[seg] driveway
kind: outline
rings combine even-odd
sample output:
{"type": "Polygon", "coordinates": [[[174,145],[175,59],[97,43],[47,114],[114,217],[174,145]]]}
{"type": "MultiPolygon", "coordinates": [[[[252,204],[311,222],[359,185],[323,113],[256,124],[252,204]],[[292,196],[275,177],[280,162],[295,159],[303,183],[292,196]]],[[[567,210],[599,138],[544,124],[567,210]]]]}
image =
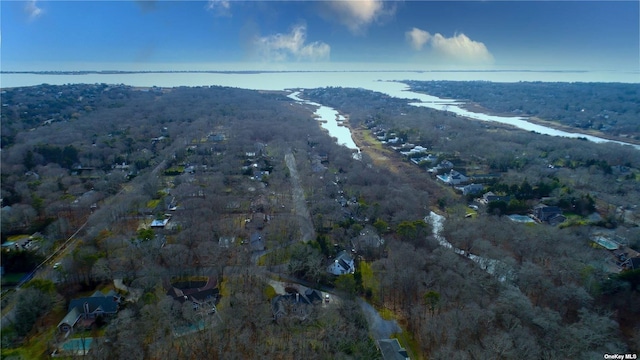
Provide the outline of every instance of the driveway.
{"type": "Polygon", "coordinates": [[[358,302],[364,313],[368,323],[370,331],[372,335],[375,340],[382,339],[386,339],[390,338],[393,333],[403,332],[395,320],[384,320],[376,310],[372,306],[362,299],[358,298],[358,302]]]}

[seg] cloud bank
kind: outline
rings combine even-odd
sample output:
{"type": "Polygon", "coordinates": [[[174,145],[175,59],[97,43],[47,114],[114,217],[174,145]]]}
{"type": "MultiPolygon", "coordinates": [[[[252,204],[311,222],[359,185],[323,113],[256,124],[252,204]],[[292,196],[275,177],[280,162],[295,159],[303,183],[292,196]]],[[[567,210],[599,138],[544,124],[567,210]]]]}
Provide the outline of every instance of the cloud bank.
{"type": "Polygon", "coordinates": [[[36,1],[37,0],[29,0],[31,1],[27,1],[24,7],[24,10],[28,17],[28,21],[33,21],[38,18],[43,14],[43,10],[37,6],[36,1]]]}
{"type": "Polygon", "coordinates": [[[472,40],[464,34],[460,33],[448,38],[438,33],[432,35],[428,32],[415,27],[405,33],[406,39],[414,50],[418,51],[422,51],[425,45],[429,45],[433,53],[439,57],[449,61],[468,64],[490,64],[494,62],[494,58],[487,48],[484,43],[472,40]]]}
{"type": "Polygon", "coordinates": [[[270,61],[325,61],[329,59],[330,55],[330,46],[322,42],[318,42],[306,43],[306,25],[297,25],[292,28],[291,33],[280,33],[263,37],[259,37],[254,40],[254,44],[257,51],[263,60],[270,61]]]}
{"type": "Polygon", "coordinates": [[[395,12],[395,7],[384,5],[389,4],[381,0],[340,0],[338,1],[329,1],[326,3],[331,13],[337,20],[348,28],[353,34],[362,34],[371,23],[378,21],[382,18],[391,17],[395,12]]]}

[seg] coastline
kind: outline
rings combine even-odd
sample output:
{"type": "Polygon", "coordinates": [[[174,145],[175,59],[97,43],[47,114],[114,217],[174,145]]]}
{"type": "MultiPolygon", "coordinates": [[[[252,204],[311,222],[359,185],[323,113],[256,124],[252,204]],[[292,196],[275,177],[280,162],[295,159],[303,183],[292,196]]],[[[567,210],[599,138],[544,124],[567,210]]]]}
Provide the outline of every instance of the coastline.
{"type": "Polygon", "coordinates": [[[522,116],[528,122],[538,125],[547,127],[556,130],[576,134],[580,134],[593,136],[608,140],[624,142],[636,145],[640,145],[640,141],[630,137],[625,137],[615,136],[595,130],[586,130],[565,125],[552,121],[543,119],[533,116],[520,115],[511,113],[504,113],[490,110],[477,103],[471,102],[464,102],[460,107],[470,112],[495,116],[507,117],[522,116]]]}

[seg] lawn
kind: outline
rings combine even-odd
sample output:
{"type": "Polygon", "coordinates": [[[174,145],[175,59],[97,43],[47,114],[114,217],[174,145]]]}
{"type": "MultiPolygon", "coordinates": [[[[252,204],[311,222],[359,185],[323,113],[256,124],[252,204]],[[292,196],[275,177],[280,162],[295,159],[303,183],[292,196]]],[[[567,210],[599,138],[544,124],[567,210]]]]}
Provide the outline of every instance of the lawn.
{"type": "Polygon", "coordinates": [[[283,264],[289,262],[291,255],[289,248],[279,248],[269,252],[265,254],[258,259],[258,266],[275,265],[283,264]]]}
{"type": "Polygon", "coordinates": [[[407,350],[410,359],[417,359],[417,357],[419,346],[416,340],[408,332],[404,331],[400,333],[395,333],[391,335],[391,338],[397,338],[401,346],[407,350]]]}
{"type": "MultiPolygon", "coordinates": [[[[5,348],[3,343],[3,346],[1,358],[30,359],[41,359],[50,358],[49,354],[54,350],[50,347],[53,345],[57,329],[57,324],[66,314],[65,304],[64,301],[59,301],[54,304],[53,309],[41,318],[37,322],[30,334],[20,346],[15,348],[5,348]]],[[[11,327],[3,329],[3,336],[11,336],[11,327]]]]}
{"type": "Polygon", "coordinates": [[[362,131],[363,140],[368,143],[373,148],[378,150],[382,150],[384,149],[383,145],[378,139],[373,137],[373,135],[370,131],[366,131],[362,131]]]}
{"type": "Polygon", "coordinates": [[[378,294],[379,288],[379,281],[375,278],[373,270],[370,263],[365,261],[360,261],[358,265],[359,267],[359,271],[362,277],[362,284],[364,289],[371,289],[371,293],[375,296],[378,294]]]}
{"type": "Polygon", "coordinates": [[[146,207],[150,209],[155,209],[159,204],[161,200],[162,199],[154,199],[147,202],[146,207]]]}
{"type": "Polygon", "coordinates": [[[22,234],[18,235],[12,235],[8,237],[7,241],[14,242],[24,239],[26,239],[30,237],[30,235],[25,234],[22,234]]]}

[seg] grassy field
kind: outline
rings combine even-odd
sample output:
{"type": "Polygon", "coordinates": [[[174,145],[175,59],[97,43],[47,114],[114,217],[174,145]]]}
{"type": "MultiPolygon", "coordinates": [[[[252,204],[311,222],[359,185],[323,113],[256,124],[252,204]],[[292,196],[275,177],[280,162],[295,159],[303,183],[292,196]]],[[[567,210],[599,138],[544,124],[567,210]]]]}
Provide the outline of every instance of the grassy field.
{"type": "Polygon", "coordinates": [[[260,266],[273,265],[277,265],[289,262],[291,255],[289,248],[282,248],[278,249],[275,249],[266,254],[265,254],[258,259],[258,265],[260,266]]]}
{"type": "Polygon", "coordinates": [[[155,199],[147,202],[146,207],[150,209],[155,209],[159,204],[161,200],[162,199],[155,199]]]}
{"type": "MultiPolygon", "coordinates": [[[[20,346],[15,348],[10,348],[3,343],[3,346],[1,358],[22,359],[46,359],[50,358],[50,354],[53,350],[57,331],[57,324],[66,314],[67,310],[64,301],[59,301],[54,304],[53,309],[37,321],[31,332],[20,346]]],[[[2,332],[3,337],[12,337],[12,327],[4,328],[2,332]]]]}
{"type": "Polygon", "coordinates": [[[370,263],[365,261],[360,261],[358,265],[359,266],[359,270],[362,276],[362,284],[364,289],[371,289],[372,295],[373,293],[375,297],[378,293],[379,289],[379,281],[375,278],[373,270],[370,263]]]}

